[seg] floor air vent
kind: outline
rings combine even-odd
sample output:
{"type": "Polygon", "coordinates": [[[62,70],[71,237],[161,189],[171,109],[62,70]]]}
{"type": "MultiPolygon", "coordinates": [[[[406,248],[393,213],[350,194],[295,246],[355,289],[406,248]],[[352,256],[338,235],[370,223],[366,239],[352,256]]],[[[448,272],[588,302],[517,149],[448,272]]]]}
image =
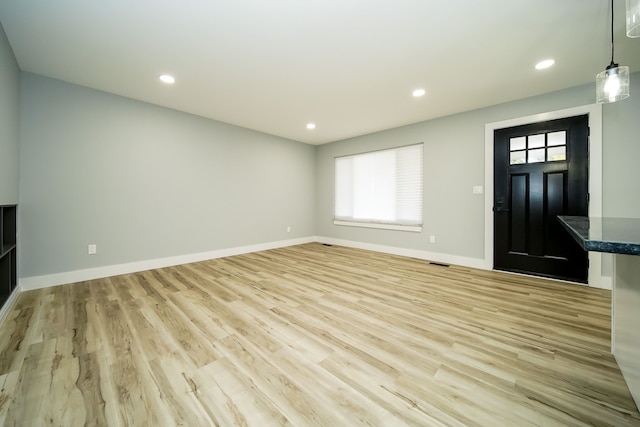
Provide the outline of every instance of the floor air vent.
{"type": "Polygon", "coordinates": [[[449,264],[434,262],[430,262],[429,264],[431,265],[443,267],[450,267],[450,265],[449,264]]]}

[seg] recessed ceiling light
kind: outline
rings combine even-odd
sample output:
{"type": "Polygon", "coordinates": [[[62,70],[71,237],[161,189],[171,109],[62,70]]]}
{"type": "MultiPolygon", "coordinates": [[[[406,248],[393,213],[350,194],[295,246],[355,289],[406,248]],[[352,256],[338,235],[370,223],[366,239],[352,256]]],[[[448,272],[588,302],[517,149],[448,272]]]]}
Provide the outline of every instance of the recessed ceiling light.
{"type": "Polygon", "coordinates": [[[316,128],[316,124],[314,123],[309,123],[306,125],[307,129],[314,129],[316,128]]]}
{"type": "Polygon", "coordinates": [[[175,78],[172,76],[167,74],[163,74],[158,78],[163,82],[168,84],[172,84],[175,82],[175,78]]]}
{"type": "Polygon", "coordinates": [[[536,64],[535,67],[538,70],[540,70],[548,68],[555,64],[555,60],[551,59],[546,59],[548,60],[544,60],[536,64]]]}
{"type": "Polygon", "coordinates": [[[425,95],[426,93],[427,92],[423,89],[417,89],[413,91],[412,95],[415,97],[420,97],[425,95]]]}

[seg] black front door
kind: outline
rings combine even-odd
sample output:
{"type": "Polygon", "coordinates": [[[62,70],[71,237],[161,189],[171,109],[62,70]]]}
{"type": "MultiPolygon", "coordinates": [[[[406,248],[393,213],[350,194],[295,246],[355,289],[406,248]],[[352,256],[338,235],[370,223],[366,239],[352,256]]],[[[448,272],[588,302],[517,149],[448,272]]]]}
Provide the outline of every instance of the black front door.
{"type": "Polygon", "coordinates": [[[560,225],[557,219],[558,215],[588,216],[588,116],[584,115],[496,130],[494,136],[494,269],[558,278],[586,283],[588,270],[588,256],[560,225]]]}

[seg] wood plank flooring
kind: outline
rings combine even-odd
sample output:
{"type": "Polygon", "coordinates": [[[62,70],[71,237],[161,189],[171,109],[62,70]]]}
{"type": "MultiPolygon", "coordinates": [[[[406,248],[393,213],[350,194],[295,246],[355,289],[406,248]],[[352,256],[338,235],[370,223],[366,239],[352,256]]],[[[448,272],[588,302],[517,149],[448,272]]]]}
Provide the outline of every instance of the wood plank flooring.
{"type": "Polygon", "coordinates": [[[468,268],[434,266],[425,261],[314,243],[22,293],[0,330],[0,425],[13,426],[367,426],[640,426],[640,417],[610,351],[610,293],[603,290],[468,268]]]}

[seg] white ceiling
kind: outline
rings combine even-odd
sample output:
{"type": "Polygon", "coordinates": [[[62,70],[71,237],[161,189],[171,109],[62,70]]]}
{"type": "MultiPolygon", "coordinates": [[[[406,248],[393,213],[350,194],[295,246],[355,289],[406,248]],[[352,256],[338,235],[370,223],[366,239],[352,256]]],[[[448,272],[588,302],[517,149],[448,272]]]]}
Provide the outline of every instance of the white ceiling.
{"type": "MultiPolygon", "coordinates": [[[[320,144],[596,81],[595,77],[610,61],[608,0],[141,0],[1,0],[0,18],[21,70],[31,72],[311,144],[320,144]],[[544,71],[535,71],[535,62],[554,57],[557,65],[544,71]],[[172,87],[158,82],[160,73],[170,73],[178,79],[172,87]],[[424,98],[413,98],[410,93],[417,88],[427,89],[424,98]],[[317,129],[306,130],[306,122],[317,123],[317,129]]],[[[616,63],[630,66],[632,72],[640,70],[640,39],[628,39],[624,33],[624,0],[615,0],[616,63]]],[[[631,88],[632,96],[640,96],[640,88],[631,88]]]]}

